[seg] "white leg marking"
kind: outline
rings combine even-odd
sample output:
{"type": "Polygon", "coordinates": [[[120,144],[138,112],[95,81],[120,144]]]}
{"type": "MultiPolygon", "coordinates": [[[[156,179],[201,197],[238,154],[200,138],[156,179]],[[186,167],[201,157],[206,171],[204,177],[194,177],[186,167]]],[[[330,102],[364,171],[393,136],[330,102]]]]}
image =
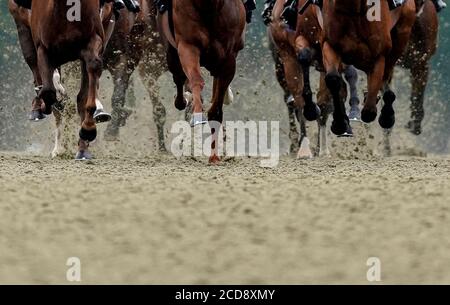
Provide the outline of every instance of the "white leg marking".
{"type": "Polygon", "coordinates": [[[55,69],[53,76],[53,82],[56,89],[58,93],[62,96],[66,96],[66,91],[64,87],[62,86],[61,81],[61,76],[58,70],[59,69],[55,69]]]}
{"type": "Polygon", "coordinates": [[[326,125],[323,126],[319,125],[319,141],[320,145],[319,152],[319,157],[328,157],[330,156],[330,152],[328,148],[328,144],[327,127],[326,125]]]}

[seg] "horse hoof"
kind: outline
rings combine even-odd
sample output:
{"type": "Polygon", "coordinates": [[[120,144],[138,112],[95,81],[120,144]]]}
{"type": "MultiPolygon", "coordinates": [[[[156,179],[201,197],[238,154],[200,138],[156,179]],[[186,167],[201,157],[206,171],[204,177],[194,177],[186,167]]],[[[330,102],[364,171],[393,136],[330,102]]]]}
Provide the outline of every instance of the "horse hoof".
{"type": "Polygon", "coordinates": [[[54,110],[56,110],[60,112],[63,112],[65,108],[65,106],[63,102],[61,101],[59,101],[53,105],[54,110]]]}
{"type": "Polygon", "coordinates": [[[224,105],[228,105],[227,106],[231,105],[234,101],[234,94],[231,88],[232,87],[228,87],[228,88],[225,95],[224,101],[224,105]]]}
{"type": "Polygon", "coordinates": [[[303,139],[297,154],[297,159],[312,159],[313,157],[312,151],[311,151],[310,147],[310,143],[309,139],[305,137],[304,139],[303,139]]]}
{"type": "Polygon", "coordinates": [[[190,92],[186,92],[182,95],[184,96],[176,96],[175,102],[175,106],[177,110],[181,111],[185,110],[188,105],[193,99],[192,95],[190,92]]]}
{"type": "Polygon", "coordinates": [[[353,137],[353,132],[348,120],[349,119],[343,119],[343,120],[339,122],[335,120],[333,120],[331,127],[331,131],[336,135],[339,137],[353,137]]]}
{"type": "Polygon", "coordinates": [[[210,157],[209,160],[209,164],[213,165],[217,165],[219,164],[221,160],[220,159],[217,155],[214,155],[210,157]]]}
{"type": "Polygon", "coordinates": [[[80,139],[81,139],[88,142],[92,142],[96,139],[97,135],[97,130],[95,129],[89,130],[82,128],[81,127],[79,134],[80,139]]]}
{"type": "Polygon", "coordinates": [[[198,125],[203,125],[207,123],[208,121],[203,113],[194,113],[192,116],[190,124],[192,128],[198,125]]]}
{"type": "Polygon", "coordinates": [[[361,120],[365,123],[369,123],[374,122],[377,116],[377,111],[372,111],[365,108],[361,111],[361,120]]]}
{"type": "Polygon", "coordinates": [[[361,122],[361,111],[357,105],[354,105],[353,107],[352,105],[348,115],[350,121],[355,122],[361,122]]]}
{"type": "Polygon", "coordinates": [[[86,150],[82,150],[84,151],[78,151],[76,155],[75,160],[79,161],[83,161],[92,160],[93,158],[92,154],[88,151],[86,150]]]}
{"type": "Polygon", "coordinates": [[[44,120],[46,117],[41,110],[32,110],[29,116],[29,120],[32,121],[36,122],[39,121],[44,120]]]}
{"type": "Polygon", "coordinates": [[[95,119],[96,123],[100,123],[109,122],[112,118],[110,114],[105,112],[103,109],[97,109],[94,114],[93,118],[95,119]]]}
{"type": "Polygon", "coordinates": [[[304,116],[306,120],[310,121],[314,121],[318,119],[321,113],[320,108],[314,103],[306,103],[304,109],[304,116]]]}

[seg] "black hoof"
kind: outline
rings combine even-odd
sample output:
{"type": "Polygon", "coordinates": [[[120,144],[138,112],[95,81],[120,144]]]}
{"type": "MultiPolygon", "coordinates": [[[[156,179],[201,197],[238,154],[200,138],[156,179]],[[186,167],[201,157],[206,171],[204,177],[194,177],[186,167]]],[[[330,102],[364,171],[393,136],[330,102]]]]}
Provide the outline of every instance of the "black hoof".
{"type": "Polygon", "coordinates": [[[366,123],[370,123],[374,121],[376,121],[375,120],[377,116],[377,112],[375,111],[371,111],[364,108],[361,112],[361,120],[366,123]]]}
{"type": "Polygon", "coordinates": [[[84,151],[78,151],[75,157],[75,160],[79,161],[83,161],[92,160],[93,158],[92,154],[88,151],[86,150],[82,150],[84,151]]]}
{"type": "Polygon", "coordinates": [[[349,122],[348,118],[344,118],[343,120],[333,120],[331,127],[331,131],[336,135],[340,137],[351,137],[353,136],[353,132],[349,122]]]}
{"type": "Polygon", "coordinates": [[[95,119],[96,123],[100,123],[109,122],[111,119],[112,118],[110,114],[103,111],[105,110],[102,109],[97,109],[94,114],[93,118],[95,119]]]}
{"type": "Polygon", "coordinates": [[[81,139],[88,142],[92,142],[96,139],[97,135],[97,131],[96,129],[88,130],[81,128],[79,133],[80,139],[81,139]]]}
{"type": "Polygon", "coordinates": [[[321,111],[319,107],[314,103],[306,103],[304,109],[304,115],[305,119],[309,121],[313,121],[317,120],[320,116],[321,115],[321,111]]]}
{"type": "Polygon", "coordinates": [[[175,107],[180,111],[181,111],[185,110],[187,106],[187,102],[183,95],[180,97],[178,96],[175,101],[175,107]]]}
{"type": "Polygon", "coordinates": [[[41,110],[32,110],[29,116],[29,120],[34,122],[44,120],[46,117],[41,110]]]}
{"type": "Polygon", "coordinates": [[[413,121],[409,121],[406,126],[406,130],[407,129],[414,135],[418,135],[422,134],[422,128],[420,123],[413,121]]]}
{"type": "Polygon", "coordinates": [[[384,104],[388,104],[392,105],[396,99],[396,96],[394,92],[390,90],[389,90],[385,92],[383,96],[383,101],[386,103],[384,104]]]}

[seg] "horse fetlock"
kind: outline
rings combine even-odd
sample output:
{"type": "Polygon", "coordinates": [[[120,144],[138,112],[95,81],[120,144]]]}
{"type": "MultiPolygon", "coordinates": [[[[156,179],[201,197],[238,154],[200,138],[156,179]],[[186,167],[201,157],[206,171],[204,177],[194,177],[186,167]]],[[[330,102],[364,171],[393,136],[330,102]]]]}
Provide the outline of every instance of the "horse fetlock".
{"type": "Polygon", "coordinates": [[[88,70],[92,72],[97,75],[99,75],[102,73],[103,69],[103,62],[101,58],[97,57],[93,57],[88,60],[87,63],[88,70]]]}
{"type": "Polygon", "coordinates": [[[334,96],[337,93],[338,95],[342,85],[342,79],[338,72],[332,72],[330,73],[328,73],[325,77],[325,81],[327,86],[334,96]]]}
{"type": "Polygon", "coordinates": [[[390,90],[389,90],[385,92],[383,96],[383,100],[385,103],[386,104],[390,104],[392,105],[395,101],[396,100],[396,96],[394,92],[390,90]]]}
{"type": "Polygon", "coordinates": [[[309,70],[309,67],[312,61],[312,53],[311,49],[307,48],[305,48],[301,50],[298,55],[298,61],[303,68],[307,67],[309,70]]]}
{"type": "Polygon", "coordinates": [[[310,121],[314,121],[318,119],[320,116],[321,115],[321,111],[319,107],[313,102],[307,102],[305,104],[303,113],[306,120],[310,121]]]}
{"type": "Polygon", "coordinates": [[[57,103],[56,91],[52,90],[48,90],[42,89],[39,95],[39,99],[43,100],[44,104],[43,102],[42,109],[44,114],[49,115],[52,113],[52,106],[56,103],[57,103]]]}
{"type": "Polygon", "coordinates": [[[88,129],[84,127],[83,126],[80,130],[79,135],[80,139],[88,142],[92,142],[96,139],[97,135],[97,130],[95,127],[93,128],[88,129]]]}

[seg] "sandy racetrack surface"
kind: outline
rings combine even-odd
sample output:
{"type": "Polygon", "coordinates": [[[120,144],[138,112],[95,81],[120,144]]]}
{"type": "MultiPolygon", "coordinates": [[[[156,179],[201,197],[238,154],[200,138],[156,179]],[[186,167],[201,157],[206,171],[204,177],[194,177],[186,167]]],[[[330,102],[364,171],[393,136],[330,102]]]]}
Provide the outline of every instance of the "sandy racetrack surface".
{"type": "Polygon", "coordinates": [[[0,153],[0,283],[66,283],[67,257],[79,257],[82,261],[82,283],[153,283],[205,284],[240,283],[245,284],[366,283],[367,261],[369,257],[380,257],[383,283],[450,283],[450,224],[450,159],[401,157],[363,160],[320,159],[308,161],[299,161],[285,157],[276,169],[262,169],[256,159],[229,160],[219,167],[206,166],[206,160],[181,159],[160,155],[136,159],[100,159],[84,163],[5,153],[0,153]]]}

